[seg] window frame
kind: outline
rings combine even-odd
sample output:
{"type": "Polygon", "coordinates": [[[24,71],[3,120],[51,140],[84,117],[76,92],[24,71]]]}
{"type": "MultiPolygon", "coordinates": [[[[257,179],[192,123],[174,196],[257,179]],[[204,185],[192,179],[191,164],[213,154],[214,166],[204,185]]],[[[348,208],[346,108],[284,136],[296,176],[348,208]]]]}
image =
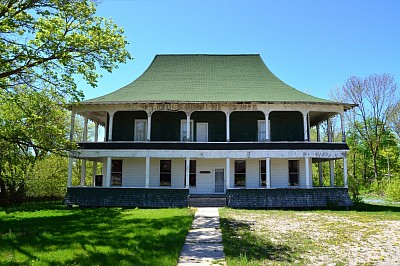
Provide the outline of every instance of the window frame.
{"type": "Polygon", "coordinates": [[[135,119],[134,134],[134,141],[146,141],[147,139],[147,126],[148,128],[147,121],[148,123],[147,119],[135,119]],[[140,122],[144,122],[144,138],[143,140],[139,139],[138,138],[138,129],[137,124],[140,122]]]}
{"type": "MultiPolygon", "coordinates": [[[[196,160],[190,160],[189,167],[189,186],[192,187],[196,187],[197,181],[196,171],[197,169],[197,164],[196,160]]],[[[184,175],[184,185],[186,188],[186,158],[185,160],[185,165],[184,170],[185,168],[184,175]]]]}
{"type": "Polygon", "coordinates": [[[111,162],[111,181],[110,179],[111,184],[109,185],[114,186],[122,186],[122,182],[123,164],[123,160],[121,159],[113,159],[111,162]],[[120,163],[120,166],[116,166],[117,163],[120,163]],[[118,169],[119,168],[121,169],[118,169]]]}
{"type": "Polygon", "coordinates": [[[169,188],[172,184],[172,161],[170,160],[160,160],[159,167],[159,177],[160,177],[159,181],[160,187],[163,186],[169,186],[169,188]],[[162,171],[162,163],[165,162],[169,162],[169,171],[162,171]],[[163,180],[166,179],[163,177],[167,176],[167,180],[163,180]]]}
{"type": "Polygon", "coordinates": [[[288,186],[291,187],[298,187],[300,184],[300,162],[297,158],[297,160],[288,160],[288,186]],[[296,162],[296,167],[295,167],[297,171],[291,171],[291,162],[296,162]],[[293,176],[296,180],[297,178],[297,183],[292,181],[293,176]]]}
{"type": "MultiPolygon", "coordinates": [[[[187,120],[185,119],[181,119],[180,137],[180,141],[186,141],[186,134],[182,134],[185,132],[186,132],[186,124],[187,120]]],[[[194,122],[194,120],[191,119],[190,122],[190,137],[189,141],[193,141],[194,122]]]]}
{"type": "Polygon", "coordinates": [[[258,142],[262,142],[266,141],[266,120],[257,120],[258,128],[257,134],[258,140],[258,142]],[[260,138],[263,136],[265,138],[260,138]],[[265,135],[262,135],[263,134],[265,135]]]}
{"type": "Polygon", "coordinates": [[[266,187],[266,178],[267,174],[266,167],[266,160],[259,160],[259,186],[262,187],[266,187]],[[263,170],[264,167],[264,172],[263,170]]]}
{"type": "Polygon", "coordinates": [[[246,160],[234,160],[234,187],[246,187],[246,160]],[[243,162],[244,164],[243,171],[238,172],[237,169],[237,165],[239,162],[243,162]]]}
{"type": "Polygon", "coordinates": [[[199,142],[198,137],[199,134],[197,133],[199,133],[198,128],[199,124],[202,125],[206,125],[206,133],[207,131],[206,141],[204,142],[209,142],[209,123],[207,122],[197,122],[196,125],[196,142],[199,142]]]}

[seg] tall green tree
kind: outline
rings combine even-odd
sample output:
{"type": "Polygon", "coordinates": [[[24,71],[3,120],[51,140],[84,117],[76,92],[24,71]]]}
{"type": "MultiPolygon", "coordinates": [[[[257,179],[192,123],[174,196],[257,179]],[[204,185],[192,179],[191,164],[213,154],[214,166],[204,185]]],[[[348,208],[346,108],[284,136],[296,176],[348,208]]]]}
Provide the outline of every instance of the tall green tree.
{"type": "Polygon", "coordinates": [[[120,64],[131,58],[126,48],[127,43],[123,34],[123,29],[119,27],[111,20],[96,16],[96,2],[87,0],[0,0],[0,164],[0,198],[5,198],[9,201],[12,196],[24,191],[24,185],[37,161],[47,157],[51,153],[63,154],[75,146],[67,138],[67,130],[65,105],[83,99],[83,93],[78,89],[75,80],[82,79],[95,88],[99,76],[98,69],[104,69],[110,72],[120,64]]]}
{"type": "Polygon", "coordinates": [[[366,143],[372,155],[373,164],[374,178],[377,179],[379,173],[377,161],[382,139],[389,122],[389,118],[393,116],[396,106],[400,99],[397,85],[392,75],[384,74],[380,75],[371,75],[365,78],[353,77],[349,78],[341,88],[333,95],[335,100],[357,104],[357,106],[347,113],[347,119],[358,134],[366,143]]]}
{"type": "Polygon", "coordinates": [[[78,76],[83,77],[90,85],[95,86],[99,75],[97,69],[101,68],[111,72],[119,63],[123,63],[131,57],[125,47],[127,43],[123,34],[123,29],[119,27],[111,20],[96,16],[96,2],[84,0],[1,0],[0,5],[0,87],[10,93],[15,93],[14,89],[22,84],[27,85],[32,89],[40,91],[46,88],[51,87],[69,100],[77,101],[83,97],[82,91],[78,90],[74,79],[78,76]]]}

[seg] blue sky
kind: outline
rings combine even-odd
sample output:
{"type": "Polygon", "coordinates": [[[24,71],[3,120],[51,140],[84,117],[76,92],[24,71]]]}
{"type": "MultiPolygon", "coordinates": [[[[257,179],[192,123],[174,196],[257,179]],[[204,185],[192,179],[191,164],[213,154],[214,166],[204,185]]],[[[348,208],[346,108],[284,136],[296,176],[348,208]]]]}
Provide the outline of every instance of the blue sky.
{"type": "Polygon", "coordinates": [[[330,90],[340,86],[351,76],[365,77],[371,74],[390,73],[400,85],[400,1],[394,0],[359,1],[343,0],[328,1],[318,0],[297,1],[237,0],[203,0],[199,1],[181,0],[101,0],[97,10],[97,15],[113,19],[119,26],[123,27],[129,43],[128,50],[135,59],[121,66],[111,74],[103,72],[97,88],[93,89],[82,81],[78,83],[79,88],[84,91],[87,99],[106,94],[130,83],[144,72],[156,54],[188,54],[195,53],[218,54],[260,54],[266,64],[272,72],[289,85],[309,94],[328,99],[330,90]]]}

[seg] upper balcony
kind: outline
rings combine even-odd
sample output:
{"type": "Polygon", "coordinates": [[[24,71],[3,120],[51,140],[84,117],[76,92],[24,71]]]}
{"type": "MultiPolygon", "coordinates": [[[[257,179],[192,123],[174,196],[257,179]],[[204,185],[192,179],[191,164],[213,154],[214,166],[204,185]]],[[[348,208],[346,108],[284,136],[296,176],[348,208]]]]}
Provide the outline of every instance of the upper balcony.
{"type": "MultiPolygon", "coordinates": [[[[181,111],[155,111],[150,114],[145,111],[119,111],[111,113],[106,113],[103,119],[104,131],[104,142],[171,142],[175,143],[182,142],[216,142],[220,143],[227,142],[307,142],[311,142],[310,128],[316,125],[318,132],[320,120],[325,118],[330,121],[329,117],[335,114],[327,112],[326,113],[291,111],[274,111],[266,113],[261,111],[233,111],[228,113],[221,111],[196,111],[188,113],[181,111]]],[[[98,142],[98,124],[96,124],[95,142],[98,142]]],[[[85,131],[87,131],[87,117],[85,117],[85,131]]],[[[87,142],[87,132],[83,138],[83,142],[87,142]]],[[[319,131],[317,141],[320,141],[319,131]]],[[[344,138],[343,128],[341,134],[344,138]]],[[[332,139],[328,137],[328,143],[332,139]]]]}

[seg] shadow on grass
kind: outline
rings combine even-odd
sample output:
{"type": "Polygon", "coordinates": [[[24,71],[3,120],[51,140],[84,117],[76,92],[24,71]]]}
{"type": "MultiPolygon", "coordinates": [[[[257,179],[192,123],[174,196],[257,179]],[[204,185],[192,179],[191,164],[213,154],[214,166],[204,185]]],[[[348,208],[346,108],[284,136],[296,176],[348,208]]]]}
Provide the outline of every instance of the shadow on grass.
{"type": "Polygon", "coordinates": [[[46,265],[69,265],[73,264],[90,265],[175,265],[193,216],[186,216],[179,210],[170,210],[174,212],[153,210],[130,210],[118,208],[78,209],[65,209],[62,205],[55,203],[54,205],[50,204],[48,210],[42,205],[21,206],[6,210],[7,215],[0,216],[0,265],[10,265],[29,264],[36,261],[46,265]],[[22,216],[13,215],[13,212],[21,212],[22,216]],[[7,257],[13,257],[6,261],[7,257]]]}
{"type": "Polygon", "coordinates": [[[352,210],[362,212],[400,212],[400,206],[384,205],[378,205],[361,202],[356,202],[358,203],[354,203],[354,206],[350,209],[352,210]]]}
{"type": "Polygon", "coordinates": [[[220,218],[224,242],[224,250],[227,260],[232,260],[232,264],[237,265],[244,263],[254,262],[259,263],[269,261],[276,261],[289,263],[293,263],[298,257],[290,246],[286,245],[278,244],[273,243],[268,237],[257,237],[257,235],[252,233],[251,228],[251,223],[245,221],[233,220],[234,219],[220,218]]]}

